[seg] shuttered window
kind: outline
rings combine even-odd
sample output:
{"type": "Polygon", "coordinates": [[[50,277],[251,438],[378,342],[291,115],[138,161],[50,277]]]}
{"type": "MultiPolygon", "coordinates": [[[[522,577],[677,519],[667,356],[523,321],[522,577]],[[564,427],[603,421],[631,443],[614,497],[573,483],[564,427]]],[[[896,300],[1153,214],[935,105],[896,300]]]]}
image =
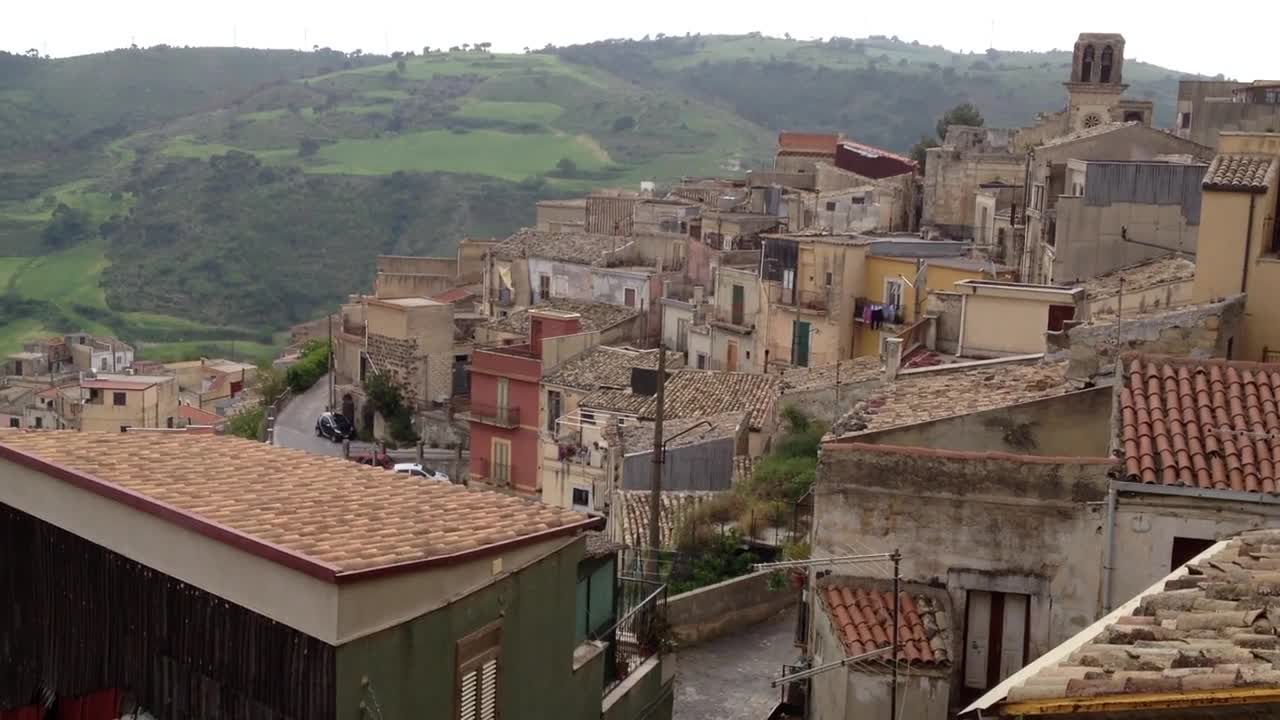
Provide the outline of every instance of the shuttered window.
{"type": "Polygon", "coordinates": [[[496,720],[500,717],[498,700],[500,661],[501,625],[497,621],[457,641],[457,656],[458,720],[496,720]]]}

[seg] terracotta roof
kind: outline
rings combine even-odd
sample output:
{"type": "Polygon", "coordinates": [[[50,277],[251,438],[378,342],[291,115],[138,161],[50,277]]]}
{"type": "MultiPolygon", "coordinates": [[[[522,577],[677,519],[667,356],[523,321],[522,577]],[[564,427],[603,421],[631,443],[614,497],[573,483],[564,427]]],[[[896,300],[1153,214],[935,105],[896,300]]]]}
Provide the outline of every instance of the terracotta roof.
{"type": "MultiPolygon", "coordinates": [[[[876,582],[851,578],[833,578],[819,593],[833,630],[843,643],[848,656],[853,657],[892,646],[894,593],[875,589],[876,582]]],[[[943,594],[931,595],[900,592],[898,596],[898,636],[901,647],[897,655],[898,661],[916,665],[946,665],[950,663],[950,613],[943,594]]]]}
{"type": "Polygon", "coordinates": [[[225,422],[227,418],[191,405],[185,404],[180,404],[178,410],[178,415],[192,424],[197,425],[217,425],[225,422]]]}
{"type": "Polygon", "coordinates": [[[1134,482],[1265,493],[1277,493],[1277,462],[1280,456],[1280,364],[1183,359],[1160,356],[1127,355],[1121,359],[1128,371],[1118,395],[1121,414],[1119,432],[1123,447],[1126,479],[1134,482]]]}
{"type": "Polygon", "coordinates": [[[887,157],[912,166],[917,164],[915,160],[909,157],[903,156],[884,149],[849,140],[845,140],[837,143],[854,152],[871,157],[887,157]]]}
{"type": "Polygon", "coordinates": [[[1278,161],[1274,155],[1219,154],[1214,158],[1205,175],[1202,187],[1209,190],[1260,193],[1266,192],[1269,187],[1276,179],[1278,161]]]}
{"type": "Polygon", "coordinates": [[[808,153],[835,154],[840,138],[837,134],[815,133],[806,133],[785,131],[778,134],[778,151],[808,153]]]}
{"type": "MultiPolygon", "coordinates": [[[[601,387],[630,388],[633,367],[656,369],[658,362],[657,350],[638,351],[604,346],[598,346],[580,354],[561,364],[543,378],[543,383],[583,390],[594,390],[601,387]]],[[[683,364],[683,353],[667,351],[667,368],[673,369],[683,364]]]]}
{"type": "Polygon", "coordinates": [[[530,307],[522,308],[511,312],[506,318],[502,318],[486,323],[484,327],[495,331],[527,337],[529,328],[528,313],[530,309],[551,309],[580,314],[581,332],[601,331],[614,327],[639,315],[639,311],[633,308],[610,304],[553,298],[530,307]]]}
{"type": "Polygon", "coordinates": [[[605,261],[605,254],[626,245],[630,240],[613,236],[579,232],[552,232],[525,228],[516,232],[491,250],[493,257],[504,260],[511,260],[530,257],[537,257],[587,265],[602,266],[605,261]]]}
{"type": "Polygon", "coordinates": [[[455,303],[466,298],[478,296],[481,289],[479,285],[466,285],[439,292],[428,296],[428,299],[441,303],[455,303]]]}
{"type": "MultiPolygon", "coordinates": [[[[664,438],[668,441],[665,448],[670,449],[687,446],[707,441],[734,437],[746,414],[745,412],[726,413],[704,417],[664,420],[664,438]],[[700,425],[705,422],[710,425],[700,425]]],[[[654,423],[646,421],[627,423],[620,428],[622,447],[624,454],[652,452],[654,436],[654,423]]]]}
{"type": "MultiPolygon", "coordinates": [[[[1219,545],[1207,558],[1180,568],[1120,608],[1026,668],[968,709],[986,708],[997,703],[1093,698],[1099,703],[1110,697],[1127,700],[1136,713],[1177,693],[1211,692],[1239,688],[1280,688],[1280,639],[1273,630],[1274,606],[1270,601],[1280,560],[1280,529],[1250,531],[1219,545]]],[[[1199,699],[1188,697],[1178,705],[1185,713],[1216,704],[1211,697],[1199,699]]]]}
{"type": "Polygon", "coordinates": [[[841,385],[859,383],[883,377],[883,369],[878,356],[864,356],[840,361],[838,371],[835,363],[805,368],[789,368],[782,373],[784,391],[792,391],[831,388],[838,378],[841,385]]]}
{"type": "Polygon", "coordinates": [[[1162,256],[1127,266],[1093,278],[1083,283],[1089,298],[1108,297],[1119,293],[1121,280],[1123,280],[1125,293],[1130,293],[1169,283],[1192,280],[1195,274],[1195,261],[1175,253],[1162,256]]]}
{"type": "Polygon", "coordinates": [[[866,400],[859,403],[833,426],[832,434],[838,436],[904,426],[1013,405],[1063,394],[1076,389],[1067,379],[1067,362],[1053,362],[988,364],[967,368],[961,365],[947,365],[910,374],[899,374],[896,380],[873,392],[866,400]]]}
{"type": "Polygon", "coordinates": [[[580,514],[512,496],[445,483],[425,483],[411,477],[342,460],[225,436],[178,433],[5,432],[0,433],[0,458],[23,464],[50,476],[49,482],[65,482],[182,525],[212,538],[320,578],[334,582],[448,562],[491,548],[579,530],[596,522],[580,514]]]}
{"type": "Polygon", "coordinates": [[[610,411],[635,415],[640,415],[651,403],[653,399],[646,395],[633,394],[628,390],[609,388],[600,388],[588,394],[580,400],[579,406],[583,408],[610,411]]]}
{"type": "MultiPolygon", "coordinates": [[[[666,417],[677,419],[689,417],[700,418],[711,415],[739,411],[750,411],[750,429],[759,430],[781,394],[782,382],[778,376],[752,373],[686,369],[673,373],[666,384],[665,391],[666,417]]],[[[656,415],[656,398],[652,398],[642,413],[642,417],[651,418],[656,415]]]]}
{"type": "MultiPolygon", "coordinates": [[[[629,547],[649,547],[648,527],[650,491],[636,491],[618,490],[614,492],[619,496],[618,521],[622,542],[629,547]]],[[[660,499],[659,528],[660,544],[665,548],[672,547],[675,532],[684,518],[694,512],[700,504],[725,493],[719,492],[683,491],[662,491],[660,499]]]]}

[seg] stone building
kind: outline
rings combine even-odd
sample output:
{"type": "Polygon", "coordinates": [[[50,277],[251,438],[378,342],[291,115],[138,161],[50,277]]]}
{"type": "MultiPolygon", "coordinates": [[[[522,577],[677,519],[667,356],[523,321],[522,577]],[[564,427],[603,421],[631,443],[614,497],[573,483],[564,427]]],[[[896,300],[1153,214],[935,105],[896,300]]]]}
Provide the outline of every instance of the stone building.
{"type": "Polygon", "coordinates": [[[586,198],[543,200],[537,202],[535,206],[535,228],[540,231],[555,232],[584,232],[586,224],[586,198]]]}
{"type": "Polygon", "coordinates": [[[1218,138],[1218,152],[1204,178],[1201,217],[1201,239],[1192,300],[1201,303],[1241,293],[1246,295],[1241,332],[1227,352],[1229,357],[1274,362],[1280,358],[1280,232],[1280,134],[1220,132],[1218,138]]]}
{"type": "Polygon", "coordinates": [[[1259,80],[1252,83],[1212,80],[1185,80],[1179,80],[1176,132],[1179,136],[1210,147],[1216,147],[1219,132],[1280,132],[1280,81],[1259,80]]]}
{"type": "MultiPolygon", "coordinates": [[[[1083,196],[1088,183],[1087,168],[1077,162],[1073,172],[1068,166],[1071,161],[1139,162],[1160,160],[1170,156],[1189,156],[1193,159],[1206,161],[1212,157],[1212,150],[1137,122],[1097,124],[1057,138],[1029,149],[1026,160],[1024,213],[1026,217],[1025,242],[1016,257],[1022,281],[1039,283],[1052,283],[1056,257],[1055,246],[1059,222],[1057,207],[1060,198],[1083,196]]],[[[1135,217],[1134,235],[1147,232],[1161,219],[1164,226],[1178,226],[1182,205],[1194,206],[1193,192],[1183,189],[1156,197],[1155,182],[1133,178],[1128,170],[1117,169],[1107,178],[1102,177],[1107,171],[1096,170],[1091,198],[1112,196],[1122,203],[1147,205],[1149,209],[1135,217]]],[[[1095,242],[1087,227],[1081,229],[1084,239],[1081,254],[1087,255],[1095,242]]],[[[1119,259],[1098,265],[1100,273],[1124,266],[1122,254],[1119,259]]],[[[1132,238],[1144,242],[1171,241],[1170,232],[1156,238],[1132,238]]],[[[1077,272],[1087,269],[1086,263],[1073,258],[1070,264],[1077,272]]],[[[1165,174],[1181,172],[1185,180],[1189,171],[1175,169],[1165,174]]],[[[1070,219],[1084,222],[1085,218],[1076,213],[1070,219]]],[[[1067,281],[1087,278],[1066,276],[1067,281]]],[[[1068,204],[1071,210],[1076,210],[1076,204],[1068,204]]]]}
{"type": "Polygon", "coordinates": [[[369,369],[388,378],[401,389],[403,400],[415,409],[424,410],[448,400],[452,394],[455,369],[453,306],[422,298],[374,299],[365,302],[366,319],[365,352],[369,369]]]}
{"type": "Polygon", "coordinates": [[[178,417],[178,383],[174,375],[132,375],[99,373],[92,377],[87,376],[80,381],[81,406],[79,430],[95,432],[120,432],[128,428],[175,428],[178,417]]]}
{"type": "Polygon", "coordinates": [[[774,172],[793,173],[812,173],[819,162],[834,164],[837,153],[837,147],[843,136],[838,134],[793,132],[785,131],[779,133],[773,168],[774,172]]]}
{"type": "Polygon", "coordinates": [[[973,239],[977,236],[974,198],[980,187],[997,183],[1012,186],[1021,184],[1025,171],[1025,158],[1015,150],[1013,130],[990,128],[954,126],[948,128],[941,147],[927,149],[923,188],[921,228],[949,238],[973,239]]]}

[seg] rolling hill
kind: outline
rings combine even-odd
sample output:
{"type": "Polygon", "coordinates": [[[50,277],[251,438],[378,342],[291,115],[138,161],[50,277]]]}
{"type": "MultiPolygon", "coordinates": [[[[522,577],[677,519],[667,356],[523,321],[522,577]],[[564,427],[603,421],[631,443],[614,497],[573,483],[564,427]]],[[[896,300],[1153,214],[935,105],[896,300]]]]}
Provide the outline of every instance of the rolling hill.
{"type": "MultiPolygon", "coordinates": [[[[141,342],[144,355],[166,357],[229,352],[264,358],[271,353],[273,334],[368,285],[376,253],[449,253],[460,236],[500,236],[531,221],[536,200],[684,175],[736,173],[767,160],[778,128],[843,131],[863,141],[905,151],[952,104],[973,100],[993,125],[1021,124],[1061,105],[1068,53],[1002,53],[966,55],[888,38],[805,42],[754,36],[670,37],[641,41],[609,41],[516,55],[456,51],[386,57],[317,52],[158,47],[55,60],[0,54],[0,352],[39,334],[81,327],[141,342]]],[[[1125,69],[1131,95],[1152,98],[1163,120],[1171,115],[1178,73],[1129,60],[1125,69]]]]}

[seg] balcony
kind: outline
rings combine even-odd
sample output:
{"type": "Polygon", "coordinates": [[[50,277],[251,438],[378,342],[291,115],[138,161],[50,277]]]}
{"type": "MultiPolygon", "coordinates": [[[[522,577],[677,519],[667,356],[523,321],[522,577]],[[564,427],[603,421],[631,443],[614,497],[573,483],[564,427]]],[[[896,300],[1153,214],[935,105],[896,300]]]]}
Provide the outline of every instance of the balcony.
{"type": "Polygon", "coordinates": [[[671,641],[666,615],[666,585],[629,577],[618,577],[616,610],[620,613],[618,621],[592,638],[606,645],[605,670],[603,695],[607,697],[650,658],[670,650],[671,641]]]}
{"type": "Polygon", "coordinates": [[[795,308],[799,310],[821,313],[827,313],[830,308],[829,292],[825,290],[818,291],[810,290],[799,290],[795,288],[787,288],[776,286],[771,289],[771,299],[778,305],[795,308]]]}
{"type": "Polygon", "coordinates": [[[502,428],[512,429],[520,426],[520,413],[518,408],[473,402],[468,415],[470,421],[502,428]]]}
{"type": "Polygon", "coordinates": [[[755,328],[755,314],[745,311],[743,307],[732,308],[726,308],[717,305],[713,307],[710,323],[720,328],[743,334],[750,334],[755,328]]]}

